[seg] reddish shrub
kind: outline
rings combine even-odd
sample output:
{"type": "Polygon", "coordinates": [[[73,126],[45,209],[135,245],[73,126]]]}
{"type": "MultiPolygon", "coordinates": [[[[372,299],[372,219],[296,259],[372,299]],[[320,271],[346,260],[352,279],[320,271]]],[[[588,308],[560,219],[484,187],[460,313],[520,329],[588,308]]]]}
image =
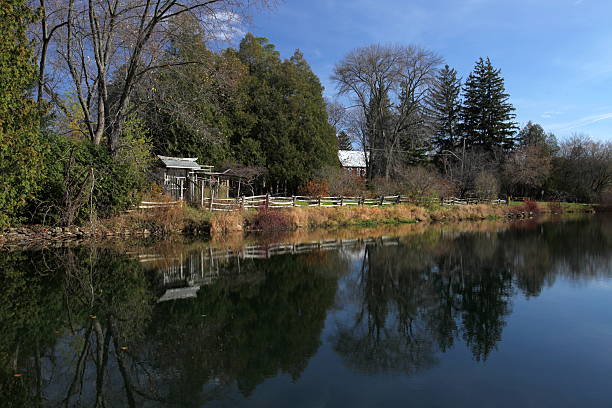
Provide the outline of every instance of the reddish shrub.
{"type": "Polygon", "coordinates": [[[541,212],[539,205],[535,201],[531,200],[526,200],[523,205],[525,212],[535,214],[537,214],[541,212]]]}
{"type": "Polygon", "coordinates": [[[312,180],[300,187],[299,191],[301,195],[315,197],[327,196],[329,193],[329,187],[327,182],[319,180],[312,180]]]}
{"type": "Polygon", "coordinates": [[[292,224],[290,219],[284,211],[277,209],[273,209],[261,207],[251,222],[251,227],[256,230],[267,231],[279,231],[292,229],[292,224]]]}

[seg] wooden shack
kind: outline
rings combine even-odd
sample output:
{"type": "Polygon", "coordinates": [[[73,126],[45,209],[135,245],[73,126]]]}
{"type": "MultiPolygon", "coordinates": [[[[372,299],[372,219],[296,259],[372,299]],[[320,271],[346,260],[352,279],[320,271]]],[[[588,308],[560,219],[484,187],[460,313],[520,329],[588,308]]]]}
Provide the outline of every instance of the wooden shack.
{"type": "Polygon", "coordinates": [[[201,165],[197,163],[198,158],[171,157],[158,155],[158,161],[153,173],[156,182],[160,184],[168,194],[177,200],[182,200],[193,203],[202,203],[205,198],[210,198],[211,194],[218,198],[227,198],[229,194],[229,186],[230,180],[221,173],[217,173],[213,172],[213,166],[207,165],[201,165]]]}

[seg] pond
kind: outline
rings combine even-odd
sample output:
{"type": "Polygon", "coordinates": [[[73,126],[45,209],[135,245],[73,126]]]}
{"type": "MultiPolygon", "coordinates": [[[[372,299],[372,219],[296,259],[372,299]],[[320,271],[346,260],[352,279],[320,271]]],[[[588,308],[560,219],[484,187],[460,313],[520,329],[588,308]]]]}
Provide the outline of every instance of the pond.
{"type": "Polygon", "coordinates": [[[453,224],[339,232],[217,242],[139,242],[0,253],[0,406],[209,407],[519,407],[608,407],[612,405],[612,217],[592,217],[506,223],[453,224]]]}

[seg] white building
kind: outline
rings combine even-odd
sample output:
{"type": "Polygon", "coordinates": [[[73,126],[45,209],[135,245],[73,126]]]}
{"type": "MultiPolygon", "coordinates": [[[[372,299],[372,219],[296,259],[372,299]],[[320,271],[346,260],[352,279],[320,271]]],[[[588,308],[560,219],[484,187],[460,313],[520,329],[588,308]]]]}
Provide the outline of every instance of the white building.
{"type": "Polygon", "coordinates": [[[366,178],[366,153],[360,151],[338,150],[338,156],[341,163],[342,167],[356,176],[363,178],[366,178]]]}

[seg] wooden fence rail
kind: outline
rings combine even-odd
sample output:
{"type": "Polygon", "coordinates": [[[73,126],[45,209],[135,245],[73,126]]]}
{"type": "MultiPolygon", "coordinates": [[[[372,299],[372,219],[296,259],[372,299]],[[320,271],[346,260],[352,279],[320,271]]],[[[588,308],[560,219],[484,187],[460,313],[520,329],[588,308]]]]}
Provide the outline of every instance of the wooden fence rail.
{"type": "Polygon", "coordinates": [[[314,206],[325,207],[358,206],[382,206],[395,205],[404,203],[417,204],[439,204],[444,206],[455,205],[481,204],[483,203],[500,205],[507,204],[507,200],[486,200],[474,198],[465,198],[461,199],[452,197],[440,199],[415,199],[411,197],[399,195],[383,196],[372,198],[348,196],[333,197],[325,196],[320,197],[306,196],[276,197],[268,195],[260,195],[258,196],[246,196],[235,198],[203,198],[201,202],[201,206],[212,211],[232,211],[251,208],[275,208],[298,207],[310,207],[314,206]]]}

